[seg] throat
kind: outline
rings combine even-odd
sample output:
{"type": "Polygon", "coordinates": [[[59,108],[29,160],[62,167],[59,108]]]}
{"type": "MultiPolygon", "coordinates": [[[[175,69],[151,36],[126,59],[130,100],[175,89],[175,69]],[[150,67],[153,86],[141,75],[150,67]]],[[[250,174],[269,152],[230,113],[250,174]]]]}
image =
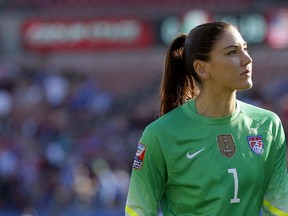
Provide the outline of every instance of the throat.
{"type": "Polygon", "coordinates": [[[227,100],[223,101],[223,100],[220,101],[216,99],[216,100],[211,99],[213,100],[204,101],[200,99],[202,98],[196,98],[196,106],[197,112],[201,115],[212,118],[220,118],[228,116],[232,114],[236,109],[236,99],[232,100],[227,100]]]}

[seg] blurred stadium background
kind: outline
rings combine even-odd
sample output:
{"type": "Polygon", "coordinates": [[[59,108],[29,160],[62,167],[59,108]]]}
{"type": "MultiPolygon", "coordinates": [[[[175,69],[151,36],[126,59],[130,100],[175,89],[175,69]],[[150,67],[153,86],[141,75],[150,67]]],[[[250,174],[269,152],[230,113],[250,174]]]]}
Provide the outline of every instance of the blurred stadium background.
{"type": "Polygon", "coordinates": [[[165,52],[170,41],[180,32],[185,32],[201,22],[216,19],[236,24],[249,45],[250,53],[254,61],[254,88],[238,94],[241,99],[276,112],[281,117],[287,133],[288,124],[288,0],[264,0],[123,0],[0,0],[0,215],[46,216],[70,215],[84,215],[116,216],[124,215],[124,206],[129,182],[130,170],[138,140],[145,126],[157,117],[158,93],[165,52]]]}

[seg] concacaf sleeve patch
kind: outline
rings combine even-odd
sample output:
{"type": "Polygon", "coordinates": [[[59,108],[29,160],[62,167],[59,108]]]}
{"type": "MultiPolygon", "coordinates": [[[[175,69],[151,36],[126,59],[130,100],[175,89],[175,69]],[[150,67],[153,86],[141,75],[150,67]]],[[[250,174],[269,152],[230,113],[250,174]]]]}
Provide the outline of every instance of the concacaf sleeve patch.
{"type": "Polygon", "coordinates": [[[140,143],[138,144],[138,148],[134,159],[133,166],[132,168],[137,169],[141,169],[143,164],[145,154],[146,150],[146,146],[144,144],[140,143]]]}

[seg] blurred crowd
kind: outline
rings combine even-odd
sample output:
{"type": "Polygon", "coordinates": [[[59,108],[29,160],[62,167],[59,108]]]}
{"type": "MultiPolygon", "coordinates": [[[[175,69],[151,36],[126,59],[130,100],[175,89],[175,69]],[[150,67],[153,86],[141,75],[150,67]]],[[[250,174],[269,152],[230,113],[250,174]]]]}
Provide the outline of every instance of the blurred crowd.
{"type": "MultiPolygon", "coordinates": [[[[133,102],[130,108],[121,111],[117,110],[117,95],[99,88],[97,81],[92,75],[84,71],[66,68],[50,68],[46,66],[2,62],[0,66],[0,210],[18,209],[23,212],[27,211],[31,215],[36,215],[37,210],[44,209],[54,215],[58,215],[57,212],[73,208],[89,209],[102,208],[113,208],[120,209],[124,208],[130,175],[130,169],[135,152],[137,143],[144,127],[156,117],[152,114],[148,119],[139,112],[133,116],[133,102]]],[[[277,112],[282,119],[286,132],[288,131],[288,93],[287,84],[283,78],[266,88],[256,89],[240,95],[241,99],[254,104],[277,112]]]]}
{"type": "MultiPolygon", "coordinates": [[[[128,125],[124,116],[108,116],[113,104],[113,95],[98,88],[97,81],[83,71],[75,71],[71,69],[59,69],[21,64],[3,63],[0,67],[0,209],[38,209],[45,208],[52,212],[71,207],[88,208],[113,208],[122,207],[126,196],[129,180],[131,157],[127,140],[133,139],[133,133],[126,134],[128,125]]],[[[134,139],[138,139],[136,134],[134,139]]]]}

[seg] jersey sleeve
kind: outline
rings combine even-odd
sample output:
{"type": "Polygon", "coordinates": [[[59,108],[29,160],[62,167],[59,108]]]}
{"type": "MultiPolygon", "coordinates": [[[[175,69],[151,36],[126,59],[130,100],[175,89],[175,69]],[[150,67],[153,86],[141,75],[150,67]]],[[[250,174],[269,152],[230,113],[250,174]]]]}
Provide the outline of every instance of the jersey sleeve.
{"type": "Polygon", "coordinates": [[[158,138],[154,135],[154,131],[148,126],[144,131],[139,143],[137,151],[134,159],[131,176],[129,190],[126,203],[125,212],[125,216],[153,216],[157,215],[159,204],[164,192],[165,182],[166,168],[165,161],[161,147],[158,138]]]}
{"type": "Polygon", "coordinates": [[[279,123],[278,129],[274,132],[275,136],[275,146],[277,146],[277,156],[276,161],[272,175],[269,184],[265,193],[263,205],[262,210],[263,208],[263,216],[273,215],[282,216],[288,216],[288,178],[286,160],[287,155],[286,154],[286,148],[285,134],[281,123],[279,123]]]}

